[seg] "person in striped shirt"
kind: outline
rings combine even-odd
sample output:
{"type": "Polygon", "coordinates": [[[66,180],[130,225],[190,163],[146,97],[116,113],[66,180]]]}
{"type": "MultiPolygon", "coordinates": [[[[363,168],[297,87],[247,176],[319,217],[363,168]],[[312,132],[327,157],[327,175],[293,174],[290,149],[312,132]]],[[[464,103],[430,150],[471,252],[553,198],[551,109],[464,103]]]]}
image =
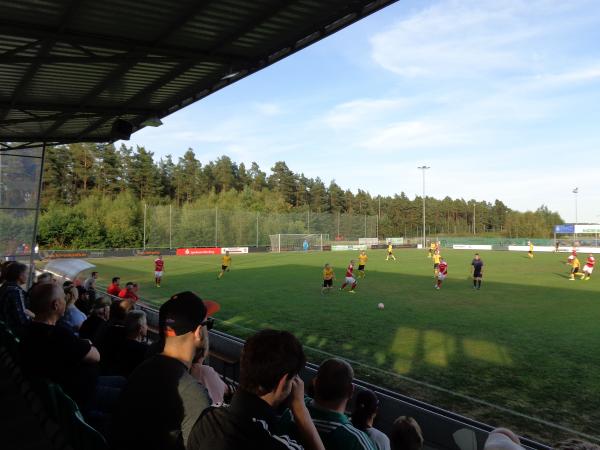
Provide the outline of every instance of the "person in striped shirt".
{"type": "MultiPolygon", "coordinates": [[[[305,402],[313,422],[327,450],[377,450],[376,446],[368,435],[354,426],[345,414],[348,403],[353,396],[354,388],[352,383],[354,375],[352,367],[344,360],[333,358],[323,362],[319,368],[314,383],[315,398],[305,397],[305,402]]],[[[280,424],[283,430],[288,430],[293,437],[295,435],[294,424],[289,411],[282,418],[280,424]]]]}

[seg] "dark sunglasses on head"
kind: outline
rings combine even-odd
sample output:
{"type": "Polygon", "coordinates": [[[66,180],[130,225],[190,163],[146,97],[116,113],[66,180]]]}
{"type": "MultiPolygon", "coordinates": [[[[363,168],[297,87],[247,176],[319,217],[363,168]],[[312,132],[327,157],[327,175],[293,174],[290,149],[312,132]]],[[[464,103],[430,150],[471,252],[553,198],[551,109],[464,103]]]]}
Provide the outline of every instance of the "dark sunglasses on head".
{"type": "Polygon", "coordinates": [[[209,330],[211,330],[214,326],[214,322],[215,322],[214,318],[210,317],[200,323],[200,326],[204,326],[209,330]]]}

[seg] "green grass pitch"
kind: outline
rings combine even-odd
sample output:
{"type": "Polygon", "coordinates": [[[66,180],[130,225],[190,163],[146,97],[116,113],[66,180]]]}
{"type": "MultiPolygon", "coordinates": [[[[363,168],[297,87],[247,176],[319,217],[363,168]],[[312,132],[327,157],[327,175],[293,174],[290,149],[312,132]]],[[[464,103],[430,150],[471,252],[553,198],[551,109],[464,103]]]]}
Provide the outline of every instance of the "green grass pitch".
{"type": "Polygon", "coordinates": [[[286,329],[295,333],[308,348],[310,359],[317,362],[332,353],[354,361],[357,376],[487,422],[509,424],[520,432],[549,440],[562,435],[549,427],[413,381],[425,383],[596,436],[600,413],[600,272],[589,281],[569,281],[565,254],[538,254],[530,261],[525,253],[483,252],[484,279],[481,291],[472,290],[469,272],[473,251],[442,250],[449,264],[448,277],[440,291],[433,289],[432,263],[424,250],[396,250],[397,261],[385,262],[385,251],[370,251],[366,278],[360,281],[355,295],[335,290],[324,296],[320,293],[322,265],[328,261],[336,271],[336,289],[342,283],[346,266],[356,252],[324,252],[233,255],[232,270],[218,281],[219,256],[166,257],[162,288],[153,287],[153,258],[140,257],[90,260],[99,269],[101,282],[107,285],[112,276],[119,275],[123,281],[138,281],[141,285],[140,296],[158,305],[177,291],[192,290],[204,298],[217,300],[221,305],[219,328],[242,337],[255,330],[267,327],[286,329]],[[379,301],[385,304],[384,311],[377,308],[379,301]]]}

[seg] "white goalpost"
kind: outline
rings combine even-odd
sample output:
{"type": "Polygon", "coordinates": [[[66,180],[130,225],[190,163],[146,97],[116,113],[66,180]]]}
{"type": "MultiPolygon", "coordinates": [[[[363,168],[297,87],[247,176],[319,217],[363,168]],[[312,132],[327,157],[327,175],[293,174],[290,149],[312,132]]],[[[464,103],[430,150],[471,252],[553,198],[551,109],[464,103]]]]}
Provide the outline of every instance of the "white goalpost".
{"type": "Polygon", "coordinates": [[[324,246],[329,244],[329,234],[276,234],[274,235],[270,235],[271,251],[273,252],[294,251],[306,251],[317,250],[322,251],[324,246]]]}

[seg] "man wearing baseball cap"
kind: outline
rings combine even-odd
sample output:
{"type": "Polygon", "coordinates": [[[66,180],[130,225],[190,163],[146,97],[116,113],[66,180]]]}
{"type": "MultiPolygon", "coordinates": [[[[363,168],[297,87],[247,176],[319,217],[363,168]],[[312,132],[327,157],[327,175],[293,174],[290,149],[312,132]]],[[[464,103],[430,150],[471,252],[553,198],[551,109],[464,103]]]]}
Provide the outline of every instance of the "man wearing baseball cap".
{"type": "Polygon", "coordinates": [[[118,449],[180,449],[185,449],[185,444],[192,427],[200,415],[211,403],[207,390],[188,373],[197,350],[202,347],[202,328],[207,326],[207,317],[220,309],[217,303],[210,301],[203,301],[194,293],[186,291],[173,296],[159,308],[159,329],[164,346],[162,352],[146,360],[133,371],[121,396],[120,404],[113,417],[114,431],[114,447],[118,449]]]}

